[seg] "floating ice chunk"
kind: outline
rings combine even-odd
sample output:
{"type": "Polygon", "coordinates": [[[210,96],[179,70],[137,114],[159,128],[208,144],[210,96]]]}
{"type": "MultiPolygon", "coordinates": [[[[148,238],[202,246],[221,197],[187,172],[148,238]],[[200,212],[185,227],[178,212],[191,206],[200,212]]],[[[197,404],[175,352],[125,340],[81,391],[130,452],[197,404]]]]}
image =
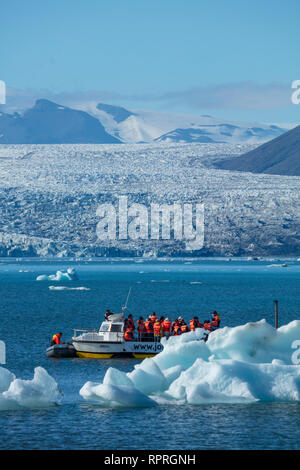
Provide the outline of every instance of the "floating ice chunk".
{"type": "Polygon", "coordinates": [[[201,340],[204,330],[198,330],[167,340],[163,338],[164,350],[152,359],[146,359],[135,367],[133,371],[125,374],[112,368],[107,371],[103,384],[93,384],[88,382],[81,390],[81,394],[89,399],[93,397],[105,406],[141,406],[147,395],[158,404],[170,404],[239,403],[262,401],[267,402],[300,401],[300,365],[292,364],[292,355],[295,351],[292,347],[293,342],[300,339],[300,321],[294,321],[276,330],[264,320],[254,323],[250,323],[233,328],[226,327],[212,332],[206,343],[201,340]]]}
{"type": "Polygon", "coordinates": [[[264,320],[258,322],[250,323],[232,328],[227,327],[219,329],[209,335],[207,345],[216,358],[223,359],[234,359],[252,362],[270,362],[274,359],[279,359],[283,360],[287,363],[291,363],[291,346],[293,341],[300,338],[300,320],[296,320],[276,330],[264,320]]]}
{"type": "Polygon", "coordinates": [[[5,375],[1,369],[1,389],[8,385],[8,388],[0,394],[0,410],[28,408],[42,408],[51,406],[60,402],[62,394],[59,390],[56,382],[47,372],[43,367],[36,367],[34,371],[34,376],[32,380],[28,380],[16,379],[15,376],[8,371],[5,375]],[[4,383],[6,379],[6,385],[4,383]]]}
{"type": "Polygon", "coordinates": [[[68,268],[66,272],[63,272],[58,270],[55,275],[41,275],[37,276],[36,280],[39,281],[67,281],[78,280],[78,276],[76,270],[73,268],[68,268]]]}
{"type": "Polygon", "coordinates": [[[132,382],[137,389],[144,393],[148,395],[166,390],[168,387],[168,383],[164,375],[159,367],[152,358],[147,358],[140,364],[136,365],[134,370],[132,372],[127,374],[128,377],[132,382]]]}
{"type": "Polygon", "coordinates": [[[0,367],[0,393],[5,391],[8,390],[9,387],[11,382],[16,378],[14,374],[12,373],[7,369],[3,367],[0,367]]]}
{"type": "Polygon", "coordinates": [[[168,369],[164,370],[164,375],[168,384],[169,385],[178,378],[183,370],[181,366],[179,365],[177,366],[171,367],[168,369]]]}
{"type": "Polygon", "coordinates": [[[280,364],[276,361],[269,364],[252,364],[240,361],[232,360],[220,360],[207,362],[200,359],[195,362],[193,366],[186,371],[182,372],[179,378],[172,383],[165,395],[176,400],[185,400],[188,404],[215,403],[233,403],[258,401],[299,401],[300,397],[300,367],[280,364]]]}
{"type": "Polygon", "coordinates": [[[49,286],[49,290],[57,291],[68,290],[77,291],[75,290],[84,291],[89,291],[90,289],[91,288],[83,287],[84,286],[76,287],[58,286],[49,286]]]}
{"type": "Polygon", "coordinates": [[[104,407],[144,407],[155,406],[156,404],[153,400],[132,386],[128,386],[122,385],[118,386],[107,384],[99,384],[92,382],[87,382],[81,389],[79,393],[84,399],[98,404],[104,407]]]}
{"type": "Polygon", "coordinates": [[[108,385],[123,386],[127,386],[132,387],[133,385],[132,381],[129,378],[125,372],[120,371],[116,368],[110,367],[107,371],[103,380],[103,384],[108,385]]]}
{"type": "Polygon", "coordinates": [[[183,369],[189,368],[199,357],[208,360],[208,358],[211,354],[209,349],[204,341],[202,341],[203,330],[197,329],[196,331],[184,334],[178,337],[172,337],[163,341],[164,350],[153,359],[162,371],[178,365],[183,369]]]}

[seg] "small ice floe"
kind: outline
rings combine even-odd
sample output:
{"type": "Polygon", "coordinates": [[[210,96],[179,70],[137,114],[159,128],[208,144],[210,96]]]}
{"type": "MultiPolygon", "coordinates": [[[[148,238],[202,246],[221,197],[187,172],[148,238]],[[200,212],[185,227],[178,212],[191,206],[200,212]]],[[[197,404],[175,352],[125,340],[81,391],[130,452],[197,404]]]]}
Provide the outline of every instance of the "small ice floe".
{"type": "Polygon", "coordinates": [[[53,291],[61,291],[65,290],[72,291],[88,291],[91,289],[83,286],[77,287],[58,286],[49,286],[49,289],[53,291]]]}
{"type": "Polygon", "coordinates": [[[156,283],[165,282],[163,283],[170,282],[170,280],[151,280],[151,282],[156,283]]]}
{"type": "Polygon", "coordinates": [[[55,275],[40,275],[35,279],[38,281],[69,281],[78,280],[78,276],[76,270],[73,268],[68,268],[66,272],[61,271],[57,271],[55,275]]]}
{"type": "Polygon", "coordinates": [[[274,264],[268,265],[265,267],[288,267],[288,264],[284,263],[285,264],[274,264]]]}
{"type": "Polygon", "coordinates": [[[4,367],[0,367],[0,410],[11,410],[44,408],[52,406],[61,402],[62,395],[55,380],[50,376],[44,368],[40,367],[36,367],[34,370],[34,376],[32,380],[17,379],[14,374],[4,367]]]}
{"type": "Polygon", "coordinates": [[[191,281],[190,284],[202,284],[202,282],[198,281],[191,281]]]}

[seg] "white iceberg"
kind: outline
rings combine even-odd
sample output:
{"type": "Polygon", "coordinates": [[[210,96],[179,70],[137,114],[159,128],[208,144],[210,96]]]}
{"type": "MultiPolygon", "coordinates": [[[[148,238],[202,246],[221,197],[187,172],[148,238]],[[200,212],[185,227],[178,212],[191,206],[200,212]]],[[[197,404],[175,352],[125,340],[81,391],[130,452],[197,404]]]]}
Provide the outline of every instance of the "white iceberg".
{"type": "Polygon", "coordinates": [[[76,270],[73,268],[68,268],[66,272],[60,271],[58,270],[55,275],[41,275],[37,276],[36,280],[39,281],[72,281],[77,280],[79,279],[76,270]]]}
{"type": "Polygon", "coordinates": [[[300,402],[300,365],[293,362],[295,350],[292,345],[300,339],[300,321],[296,320],[276,330],[264,320],[254,323],[248,323],[234,328],[226,327],[215,331],[210,334],[207,342],[202,341],[203,331],[201,329],[167,340],[163,338],[164,350],[153,358],[147,358],[127,374],[112,368],[108,368],[102,384],[87,382],[80,391],[81,396],[88,401],[94,401],[103,406],[150,406],[154,403],[175,404],[233,403],[270,402],[300,402]]]}
{"type": "Polygon", "coordinates": [[[32,408],[45,408],[60,403],[62,395],[58,388],[56,381],[50,376],[44,368],[40,367],[36,367],[34,370],[34,376],[32,380],[17,379],[13,373],[2,367],[0,367],[0,410],[10,410],[32,408]]]}

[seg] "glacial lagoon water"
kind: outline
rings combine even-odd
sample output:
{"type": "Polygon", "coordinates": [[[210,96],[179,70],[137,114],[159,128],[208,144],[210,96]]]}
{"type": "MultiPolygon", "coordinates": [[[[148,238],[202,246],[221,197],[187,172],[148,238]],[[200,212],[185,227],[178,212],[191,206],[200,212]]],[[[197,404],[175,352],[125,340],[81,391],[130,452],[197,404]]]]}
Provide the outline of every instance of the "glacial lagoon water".
{"type": "Polygon", "coordinates": [[[163,405],[153,408],[127,408],[119,409],[105,408],[85,402],[79,394],[80,389],[87,380],[101,382],[108,367],[112,366],[126,372],[131,370],[138,361],[131,359],[94,360],[88,359],[47,359],[45,350],[53,333],[61,330],[65,341],[72,336],[73,328],[96,327],[102,322],[104,312],[108,307],[114,312],[119,312],[126,299],[129,288],[133,287],[127,309],[136,317],[145,316],[154,310],[160,315],[175,317],[181,314],[187,321],[196,313],[203,321],[215,308],[221,315],[223,325],[233,326],[265,318],[270,324],[274,324],[274,298],[279,300],[279,325],[285,324],[300,317],[300,262],[289,260],[248,261],[244,260],[124,260],[72,261],[61,260],[47,261],[2,259],[0,265],[0,288],[1,294],[0,317],[0,339],[6,342],[6,367],[19,378],[32,379],[35,366],[43,366],[56,381],[63,394],[62,404],[45,409],[0,411],[0,449],[300,449],[300,403],[213,404],[197,406],[185,405],[163,405]],[[36,281],[37,276],[55,274],[57,270],[66,271],[69,266],[76,269],[79,279],[72,281],[36,281]],[[84,287],[88,290],[48,289],[52,286],[84,287]]]}

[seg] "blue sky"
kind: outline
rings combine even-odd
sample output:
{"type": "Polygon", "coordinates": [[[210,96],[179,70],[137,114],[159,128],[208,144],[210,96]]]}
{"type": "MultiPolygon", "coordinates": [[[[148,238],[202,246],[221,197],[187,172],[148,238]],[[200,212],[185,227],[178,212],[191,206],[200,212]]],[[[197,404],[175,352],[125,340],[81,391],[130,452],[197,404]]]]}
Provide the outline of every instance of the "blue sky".
{"type": "Polygon", "coordinates": [[[11,0],[1,4],[0,55],[0,76],[18,97],[21,103],[23,98],[42,95],[62,100],[78,95],[83,100],[94,96],[101,101],[135,108],[211,115],[229,118],[274,121],[300,121],[300,106],[291,104],[291,82],[300,78],[300,27],[300,1],[264,0],[184,0],[59,0],[44,1],[30,0],[11,0]]]}

